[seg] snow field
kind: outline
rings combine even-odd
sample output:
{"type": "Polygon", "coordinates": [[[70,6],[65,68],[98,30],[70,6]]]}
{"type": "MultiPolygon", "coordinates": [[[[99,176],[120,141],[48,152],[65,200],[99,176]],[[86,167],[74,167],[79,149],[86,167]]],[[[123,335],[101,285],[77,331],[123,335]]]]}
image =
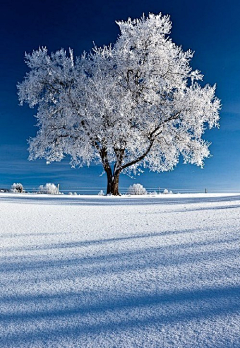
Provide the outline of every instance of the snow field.
{"type": "Polygon", "coordinates": [[[211,348],[240,348],[240,336],[240,195],[173,195],[150,197],[98,197],[90,196],[66,197],[2,194],[0,198],[0,256],[1,260],[0,273],[0,346],[18,348],[67,347],[112,347],[211,348]]]}

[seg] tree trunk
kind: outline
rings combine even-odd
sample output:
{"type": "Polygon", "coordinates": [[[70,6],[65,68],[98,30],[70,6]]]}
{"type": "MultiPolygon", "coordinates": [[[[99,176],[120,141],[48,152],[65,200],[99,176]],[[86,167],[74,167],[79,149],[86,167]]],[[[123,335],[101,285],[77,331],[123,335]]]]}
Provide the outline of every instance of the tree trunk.
{"type": "Polygon", "coordinates": [[[111,194],[116,196],[120,195],[119,190],[119,177],[120,173],[118,173],[113,176],[111,171],[108,171],[107,174],[107,194],[111,194]]]}
{"type": "Polygon", "coordinates": [[[100,155],[102,160],[103,167],[107,175],[107,194],[111,194],[116,196],[120,195],[119,190],[119,176],[122,169],[120,168],[122,163],[124,153],[124,149],[119,150],[115,150],[116,156],[117,158],[113,171],[109,163],[108,158],[107,150],[104,146],[100,151],[100,155]]]}
{"type": "Polygon", "coordinates": [[[120,173],[116,174],[115,174],[114,178],[113,176],[112,185],[112,194],[116,196],[119,195],[120,195],[119,190],[119,177],[120,173]]]}
{"type": "Polygon", "coordinates": [[[105,167],[105,169],[107,176],[107,194],[112,194],[112,172],[110,167],[106,169],[105,167]]]}

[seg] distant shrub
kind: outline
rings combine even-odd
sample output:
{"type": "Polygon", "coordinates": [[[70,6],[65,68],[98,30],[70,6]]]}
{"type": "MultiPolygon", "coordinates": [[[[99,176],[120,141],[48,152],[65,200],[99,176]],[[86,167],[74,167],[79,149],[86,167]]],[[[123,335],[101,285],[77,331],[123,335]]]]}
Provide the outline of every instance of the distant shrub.
{"type": "Polygon", "coordinates": [[[130,186],[129,187],[127,193],[131,195],[145,195],[147,194],[147,190],[142,186],[144,185],[138,184],[134,184],[130,186]]]}
{"type": "Polygon", "coordinates": [[[149,195],[152,195],[155,196],[159,194],[155,191],[151,192],[150,191],[149,195]]]}
{"type": "Polygon", "coordinates": [[[55,195],[60,194],[59,191],[58,187],[54,184],[52,183],[48,183],[44,186],[45,185],[40,185],[39,188],[39,193],[44,194],[50,194],[55,195]]]}
{"type": "Polygon", "coordinates": [[[69,192],[68,195],[76,195],[74,196],[78,195],[77,192],[69,192]]]}
{"type": "Polygon", "coordinates": [[[11,192],[18,193],[23,193],[24,191],[23,185],[20,183],[13,183],[13,185],[11,187],[11,192]]]}
{"type": "Polygon", "coordinates": [[[168,189],[164,189],[163,194],[173,194],[173,193],[170,189],[170,192],[168,189]]]}

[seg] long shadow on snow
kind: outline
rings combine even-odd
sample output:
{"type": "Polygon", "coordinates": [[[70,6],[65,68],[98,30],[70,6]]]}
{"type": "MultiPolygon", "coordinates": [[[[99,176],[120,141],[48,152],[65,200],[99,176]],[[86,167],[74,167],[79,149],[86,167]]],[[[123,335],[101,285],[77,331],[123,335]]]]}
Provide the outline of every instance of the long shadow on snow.
{"type": "MultiPolygon", "coordinates": [[[[216,268],[222,262],[231,258],[239,257],[239,243],[234,249],[230,249],[223,245],[223,249],[210,251],[202,250],[202,247],[217,246],[223,243],[229,244],[237,241],[233,238],[219,240],[169,245],[119,252],[110,253],[96,256],[79,257],[72,259],[57,260],[51,259],[48,254],[45,260],[37,261],[33,259],[28,262],[23,261],[3,264],[3,270],[8,278],[12,275],[6,272],[19,272],[20,277],[13,279],[14,289],[18,287],[21,277],[26,276],[24,283],[24,289],[29,289],[30,294],[8,296],[3,294],[0,300],[5,312],[1,314],[0,319],[5,327],[23,326],[23,331],[15,334],[2,334],[1,345],[5,347],[31,343],[36,340],[53,341],[60,337],[65,338],[73,337],[78,339],[81,335],[98,334],[102,332],[111,332],[129,329],[146,327],[150,325],[160,327],[165,324],[172,324],[186,321],[216,318],[240,313],[240,287],[236,285],[232,286],[203,288],[190,290],[187,288],[181,291],[161,290],[161,284],[157,284],[157,279],[153,280],[159,287],[152,290],[131,291],[131,287],[121,291],[114,288],[109,291],[103,286],[95,286],[92,290],[87,288],[83,291],[61,291],[61,283],[64,278],[69,280],[97,277],[103,277],[118,274],[124,275],[125,287],[128,281],[127,275],[132,271],[142,272],[160,267],[176,267],[184,264],[193,270],[196,264],[201,267],[204,273],[206,263],[214,261],[216,268]],[[41,279],[41,273],[53,280],[59,280],[60,291],[48,294],[44,293],[31,294],[31,286],[41,279]],[[28,332],[24,332],[25,325],[32,329],[28,332]],[[48,326],[51,319],[52,326],[48,326]]],[[[110,243],[115,240],[109,240],[106,244],[110,243]]],[[[153,237],[152,233],[147,237],[153,237]]]]}
{"type": "MultiPolygon", "coordinates": [[[[68,308],[49,310],[28,311],[26,312],[21,311],[18,313],[8,313],[0,314],[0,319],[4,321],[36,319],[39,318],[45,318],[79,314],[94,314],[99,312],[112,311],[124,309],[138,308],[142,308],[154,305],[177,304],[184,302],[197,301],[203,301],[207,300],[211,302],[211,311],[213,315],[216,314],[215,309],[218,314],[226,314],[229,308],[229,303],[224,303],[224,299],[230,302],[230,311],[238,311],[240,308],[240,285],[238,286],[233,286],[192,290],[186,290],[156,294],[139,295],[117,298],[115,299],[111,298],[104,302],[99,296],[99,302],[94,304],[90,304],[79,306],[76,300],[80,298],[79,293],[51,295],[46,295],[36,296],[35,300],[40,301],[44,299],[47,303],[53,299],[63,301],[72,297],[74,301],[68,308]],[[235,309],[231,307],[234,303],[235,309]]],[[[204,312],[204,304],[201,302],[202,308],[204,312]]]]}
{"type": "MultiPolygon", "coordinates": [[[[239,238],[223,239],[184,243],[180,244],[178,240],[175,244],[165,245],[160,245],[161,241],[158,246],[143,248],[135,250],[129,250],[116,252],[102,251],[100,255],[89,255],[74,257],[71,256],[58,259],[51,259],[47,256],[44,260],[34,260],[33,256],[26,260],[21,261],[22,257],[8,257],[9,261],[1,262],[0,267],[0,273],[13,272],[28,272],[40,270],[50,270],[59,269],[62,273],[65,266],[70,273],[69,267],[73,267],[79,276],[90,276],[95,274],[121,272],[122,270],[143,269],[150,267],[169,266],[178,265],[191,262],[200,262],[226,258],[230,256],[239,256],[239,238]],[[216,246],[222,244],[229,244],[234,242],[234,247],[225,249],[205,251],[202,247],[216,246]]],[[[66,243],[55,245],[53,249],[70,248],[77,248],[84,245],[82,242],[66,243]]],[[[104,243],[117,242],[111,239],[104,243]]],[[[46,250],[51,250],[53,247],[50,245],[46,250]]],[[[154,237],[157,235],[148,235],[148,237],[154,237]]],[[[78,252],[81,256],[81,251],[78,252]]]]}
{"type": "MultiPolygon", "coordinates": [[[[209,247],[223,243],[228,243],[224,240],[197,243],[193,246],[189,243],[178,245],[165,246],[145,248],[140,250],[111,253],[95,256],[86,256],[68,259],[54,260],[48,259],[40,261],[33,261],[14,263],[6,263],[2,265],[2,272],[7,280],[7,287],[14,289],[23,286],[29,289],[38,282],[70,282],[75,279],[81,279],[85,281],[92,278],[108,276],[118,276],[126,278],[128,274],[136,271],[142,273],[159,269],[169,269],[169,267],[180,267],[183,265],[192,272],[196,272],[195,267],[197,267],[197,272],[202,269],[203,274],[209,265],[215,264],[221,266],[227,265],[230,258],[235,259],[237,264],[239,256],[239,246],[230,249],[223,245],[221,250],[209,251],[201,250],[205,246],[209,247]]],[[[4,305],[7,303],[25,303],[31,301],[41,300],[42,296],[29,295],[29,300],[24,296],[7,296],[3,294],[0,298],[0,304],[4,305]]],[[[215,274],[219,273],[218,279],[225,277],[220,268],[220,272],[213,271],[215,274]]],[[[228,244],[232,243],[236,244],[233,238],[228,244]]],[[[237,274],[237,265],[235,272],[232,268],[231,271],[237,274]]]]}
{"type": "MultiPolygon", "coordinates": [[[[69,324],[62,327],[57,323],[55,328],[44,327],[43,329],[39,330],[36,325],[36,331],[8,335],[7,337],[3,334],[1,340],[1,344],[5,347],[10,344],[15,344],[26,343],[34,340],[49,339],[53,340],[60,337],[71,337],[78,338],[84,334],[97,334],[104,331],[109,332],[135,328],[137,327],[142,328],[150,325],[161,326],[164,324],[173,324],[193,320],[210,319],[239,313],[240,305],[240,287],[234,286],[233,287],[215,288],[204,289],[200,290],[168,292],[154,295],[131,296],[124,298],[113,299],[110,297],[108,301],[103,301],[97,304],[85,306],[80,306],[74,301],[71,308],[58,309],[47,311],[39,311],[24,313],[3,314],[0,318],[5,324],[8,323],[12,325],[14,321],[33,322],[37,324],[38,320],[63,320],[69,324]],[[94,323],[81,322],[81,318],[88,314],[94,319],[94,323]],[[103,313],[105,316],[105,321],[100,320],[103,313]],[[194,306],[187,306],[193,302],[194,306]],[[168,311],[169,306],[173,309],[168,311]],[[133,312],[136,308],[138,312],[133,312]],[[110,316],[115,312],[115,316],[110,316]],[[98,321],[98,315],[101,315],[98,321]]],[[[59,301],[64,300],[60,294],[59,301]]]]}
{"type": "MultiPolygon", "coordinates": [[[[192,234],[196,232],[200,234],[206,230],[198,228],[198,229],[175,230],[159,232],[155,232],[136,234],[133,233],[126,236],[112,238],[98,239],[71,242],[59,243],[54,243],[46,245],[42,245],[37,247],[33,246],[11,247],[5,247],[4,250],[13,252],[16,251],[27,251],[36,250],[40,251],[56,249],[74,248],[89,247],[96,245],[105,245],[110,243],[123,242],[127,242],[132,240],[136,240],[148,238],[162,237],[169,236],[176,236],[184,234],[192,234]]],[[[61,234],[67,234],[67,232],[61,234]]],[[[15,236],[18,238],[18,235],[15,236]]]]}
{"type": "MultiPolygon", "coordinates": [[[[110,243],[122,242],[141,239],[145,238],[154,237],[163,237],[171,235],[175,235],[187,233],[199,232],[202,230],[190,229],[184,230],[178,230],[158,232],[143,233],[139,234],[130,233],[126,236],[110,238],[89,240],[61,243],[56,243],[40,246],[37,247],[37,250],[45,250],[57,249],[77,247],[86,247],[96,245],[104,245],[110,243]]],[[[25,251],[36,250],[35,246],[32,247],[26,246],[22,247],[7,247],[3,250],[10,251],[25,251]]],[[[68,234],[65,231],[64,235],[68,234]]],[[[16,234],[16,239],[18,236],[16,234]]]]}

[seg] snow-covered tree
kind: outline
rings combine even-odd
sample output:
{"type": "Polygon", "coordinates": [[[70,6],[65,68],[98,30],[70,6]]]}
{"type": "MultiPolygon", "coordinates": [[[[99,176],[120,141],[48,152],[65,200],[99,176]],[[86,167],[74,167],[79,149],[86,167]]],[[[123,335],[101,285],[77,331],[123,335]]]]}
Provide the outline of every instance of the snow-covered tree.
{"type": "Polygon", "coordinates": [[[138,184],[140,183],[134,184],[130,186],[129,187],[127,193],[131,195],[145,195],[147,194],[147,190],[140,184],[138,184]]]}
{"type": "Polygon", "coordinates": [[[48,183],[44,185],[40,185],[38,191],[39,193],[44,194],[49,194],[56,195],[60,194],[59,189],[55,184],[51,183],[48,183]]]}
{"type": "Polygon", "coordinates": [[[13,183],[13,185],[11,187],[11,192],[18,193],[22,193],[24,192],[24,188],[22,184],[20,183],[13,183]]]}
{"type": "Polygon", "coordinates": [[[205,129],[218,126],[220,103],[215,96],[215,86],[202,86],[198,83],[203,77],[200,72],[190,67],[190,61],[193,55],[191,51],[185,52],[169,38],[171,23],[168,16],[150,14],[147,18],[117,22],[121,32],[114,46],[99,48],[95,47],[89,55],[85,53],[80,57],[74,58],[72,50],[68,53],[62,49],[49,55],[45,47],[26,55],[26,62],[30,70],[23,82],[18,85],[20,103],[27,102],[31,108],[37,107],[38,132],[35,138],[30,139],[30,159],[45,158],[48,163],[62,160],[65,155],[70,155],[72,166],[101,162],[107,175],[107,193],[118,194],[119,176],[121,172],[136,172],[145,168],[158,172],[171,170],[178,162],[181,154],[185,163],[192,163],[202,167],[204,158],[209,157],[209,143],[201,139],[205,129]]]}

